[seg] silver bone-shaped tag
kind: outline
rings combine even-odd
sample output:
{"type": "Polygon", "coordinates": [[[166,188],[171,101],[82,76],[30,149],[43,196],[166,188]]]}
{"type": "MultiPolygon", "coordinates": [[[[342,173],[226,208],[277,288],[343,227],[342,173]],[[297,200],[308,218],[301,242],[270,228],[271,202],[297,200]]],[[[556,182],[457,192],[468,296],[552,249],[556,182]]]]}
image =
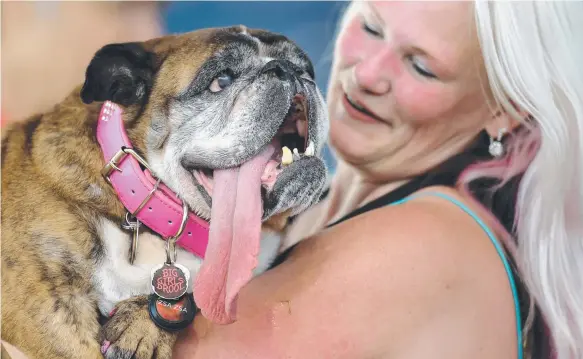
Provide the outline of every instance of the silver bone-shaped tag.
{"type": "Polygon", "coordinates": [[[126,213],[125,222],[121,225],[124,229],[128,230],[132,230],[133,234],[128,256],[129,263],[133,265],[136,257],[138,245],[139,233],[140,221],[134,217],[134,221],[130,220],[130,213],[126,213]]]}

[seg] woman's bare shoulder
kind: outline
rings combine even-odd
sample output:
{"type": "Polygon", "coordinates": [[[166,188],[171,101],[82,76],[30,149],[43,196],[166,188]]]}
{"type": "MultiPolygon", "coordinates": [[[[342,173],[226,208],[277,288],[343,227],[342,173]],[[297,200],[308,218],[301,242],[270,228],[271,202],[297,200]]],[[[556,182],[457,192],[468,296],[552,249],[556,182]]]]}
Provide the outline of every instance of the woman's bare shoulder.
{"type": "Polygon", "coordinates": [[[410,285],[411,280],[427,284],[422,290],[426,293],[437,281],[443,284],[461,282],[468,279],[488,275],[487,269],[503,269],[502,263],[495,248],[483,227],[462,208],[443,197],[445,195],[475,213],[477,218],[487,225],[488,221],[484,211],[454,189],[443,187],[431,187],[418,192],[414,198],[402,204],[387,206],[371,211],[339,224],[323,232],[312,240],[306,241],[298,252],[298,256],[302,255],[300,250],[314,252],[315,248],[322,246],[335,253],[329,260],[343,261],[363,258],[362,262],[379,269],[377,273],[379,281],[385,273],[397,271],[401,274],[394,278],[396,285],[410,285]],[[438,193],[439,195],[427,195],[431,193],[438,193]]]}
{"type": "Polygon", "coordinates": [[[197,347],[197,357],[220,357],[219,352],[253,353],[248,357],[325,358],[352,358],[356,357],[395,358],[429,357],[436,358],[513,358],[515,345],[512,300],[503,269],[487,237],[473,219],[450,203],[437,197],[425,196],[400,205],[384,207],[361,215],[330,228],[300,243],[284,263],[251,281],[240,293],[237,323],[228,326],[209,329],[200,317],[197,347]],[[245,332],[245,342],[235,338],[245,332]]]}
{"type": "MultiPolygon", "coordinates": [[[[339,302],[360,308],[352,316],[365,315],[369,321],[365,325],[375,327],[375,334],[369,334],[387,345],[387,351],[413,351],[402,357],[441,357],[440,349],[444,357],[455,358],[460,357],[512,357],[516,341],[513,323],[514,314],[512,296],[504,267],[495,248],[481,226],[464,210],[440,196],[423,195],[399,205],[384,207],[361,215],[339,224],[298,246],[297,258],[305,257],[308,266],[322,267],[320,280],[329,281],[331,290],[335,290],[337,296],[344,296],[339,302]],[[413,339],[421,345],[412,347],[406,344],[413,339]],[[430,350],[422,353],[416,350],[430,350]]],[[[418,193],[435,192],[449,196],[479,215],[484,213],[464,196],[453,189],[433,187],[418,193]]]]}
{"type": "MultiPolygon", "coordinates": [[[[458,191],[445,187],[431,187],[418,192],[411,200],[397,205],[390,205],[362,214],[335,226],[298,245],[298,255],[302,255],[300,251],[312,251],[314,246],[328,246],[332,244],[340,252],[346,252],[350,257],[360,253],[370,255],[370,248],[378,248],[377,254],[392,256],[393,250],[398,248],[400,252],[411,250],[408,254],[416,257],[428,255],[435,259],[437,253],[447,254],[444,265],[448,265],[452,259],[458,254],[465,258],[472,254],[471,249],[477,249],[479,254],[484,247],[490,247],[487,235],[477,222],[466,212],[441,195],[445,195],[477,213],[479,217],[483,212],[458,191]],[[379,249],[390,249],[387,253],[379,249]],[[440,195],[429,195],[436,193],[440,195]]],[[[486,219],[482,218],[483,222],[487,223],[486,219]]]]}

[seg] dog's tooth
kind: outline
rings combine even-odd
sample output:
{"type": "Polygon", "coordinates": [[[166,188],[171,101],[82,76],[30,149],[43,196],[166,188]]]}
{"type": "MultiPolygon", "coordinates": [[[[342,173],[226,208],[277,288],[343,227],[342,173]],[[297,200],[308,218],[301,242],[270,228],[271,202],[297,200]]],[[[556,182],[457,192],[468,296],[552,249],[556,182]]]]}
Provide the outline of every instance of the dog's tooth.
{"type": "Polygon", "coordinates": [[[285,147],[282,147],[282,165],[288,165],[292,163],[293,162],[293,158],[292,153],[288,147],[287,146],[283,146],[285,147]]]}
{"type": "Polygon", "coordinates": [[[308,156],[314,156],[315,152],[315,148],[314,143],[310,140],[305,152],[305,155],[308,156]]]}
{"type": "Polygon", "coordinates": [[[293,151],[293,159],[295,160],[299,160],[301,158],[299,152],[297,148],[294,148],[293,151]]]}

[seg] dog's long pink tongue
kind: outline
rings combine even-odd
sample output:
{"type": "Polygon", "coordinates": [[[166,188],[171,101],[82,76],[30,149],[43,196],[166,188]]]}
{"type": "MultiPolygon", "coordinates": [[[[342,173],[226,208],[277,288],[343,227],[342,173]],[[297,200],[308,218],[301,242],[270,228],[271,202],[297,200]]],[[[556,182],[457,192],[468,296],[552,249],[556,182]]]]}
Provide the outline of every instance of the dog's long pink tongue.
{"type": "Polygon", "coordinates": [[[262,153],[235,169],[215,170],[213,176],[214,180],[209,239],[208,245],[203,264],[196,278],[193,289],[196,303],[205,317],[217,323],[226,324],[234,321],[236,316],[236,301],[239,290],[248,282],[252,275],[259,249],[262,209],[261,194],[261,176],[275,148],[269,145],[262,153]]]}

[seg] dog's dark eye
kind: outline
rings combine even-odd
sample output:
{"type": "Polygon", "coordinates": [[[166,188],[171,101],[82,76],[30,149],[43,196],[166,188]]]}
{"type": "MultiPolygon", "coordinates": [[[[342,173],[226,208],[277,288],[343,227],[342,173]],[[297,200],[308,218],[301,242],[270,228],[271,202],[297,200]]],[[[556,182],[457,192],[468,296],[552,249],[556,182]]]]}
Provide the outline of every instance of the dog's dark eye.
{"type": "Polygon", "coordinates": [[[212,92],[219,92],[223,90],[227,87],[232,84],[233,80],[233,77],[229,74],[224,73],[220,75],[214,79],[208,89],[212,92]]]}

